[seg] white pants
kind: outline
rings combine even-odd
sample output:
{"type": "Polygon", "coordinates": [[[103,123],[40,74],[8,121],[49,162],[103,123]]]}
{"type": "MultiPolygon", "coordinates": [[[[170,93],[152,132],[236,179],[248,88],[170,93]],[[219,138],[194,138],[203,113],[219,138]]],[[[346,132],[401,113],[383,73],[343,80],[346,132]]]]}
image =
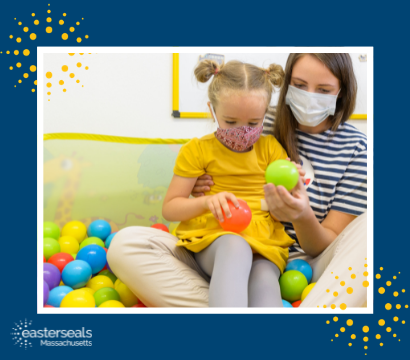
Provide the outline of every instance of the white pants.
{"type": "MultiPolygon", "coordinates": [[[[209,277],[203,272],[195,261],[192,253],[181,247],[175,246],[178,240],[175,236],[157,229],[145,227],[129,227],[119,231],[111,243],[108,253],[108,261],[112,270],[147,307],[208,307],[209,277]]],[[[368,269],[364,266],[367,256],[367,227],[366,212],[347,226],[339,236],[318,256],[313,258],[303,254],[291,256],[290,261],[296,258],[304,259],[309,262],[313,270],[312,282],[317,283],[302,303],[300,307],[330,307],[345,304],[349,307],[361,307],[367,304],[367,287],[362,286],[366,278],[364,272],[368,269]],[[354,289],[352,293],[347,292],[348,288],[354,289]]]]}

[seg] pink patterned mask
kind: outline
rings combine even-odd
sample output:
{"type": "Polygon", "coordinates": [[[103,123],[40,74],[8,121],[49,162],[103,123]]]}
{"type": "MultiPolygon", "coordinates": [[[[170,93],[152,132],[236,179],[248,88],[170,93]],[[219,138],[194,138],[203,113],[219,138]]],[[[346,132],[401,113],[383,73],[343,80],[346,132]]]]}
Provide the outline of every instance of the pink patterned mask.
{"type": "Polygon", "coordinates": [[[225,145],[229,148],[236,151],[243,151],[249,148],[258,141],[259,138],[263,131],[263,122],[261,127],[243,126],[226,129],[222,129],[219,127],[219,123],[216,117],[213,107],[211,105],[211,109],[214,117],[218,124],[218,127],[216,133],[216,138],[225,145]]]}

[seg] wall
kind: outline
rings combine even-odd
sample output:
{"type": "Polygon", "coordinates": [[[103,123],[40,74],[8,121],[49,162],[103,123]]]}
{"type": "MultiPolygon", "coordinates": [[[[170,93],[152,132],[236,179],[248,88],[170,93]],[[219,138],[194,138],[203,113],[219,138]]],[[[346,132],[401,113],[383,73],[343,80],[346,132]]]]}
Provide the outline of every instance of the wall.
{"type": "MultiPolygon", "coordinates": [[[[167,54],[46,54],[44,58],[44,71],[52,74],[51,78],[46,79],[44,90],[44,133],[74,132],[123,136],[157,138],[185,138],[200,137],[213,131],[215,127],[210,119],[176,119],[171,116],[172,106],[172,54],[167,54]],[[52,87],[46,87],[48,82],[52,87]],[[65,82],[60,86],[60,81],[65,82]]],[[[355,120],[351,124],[367,134],[367,121],[355,120]]]]}

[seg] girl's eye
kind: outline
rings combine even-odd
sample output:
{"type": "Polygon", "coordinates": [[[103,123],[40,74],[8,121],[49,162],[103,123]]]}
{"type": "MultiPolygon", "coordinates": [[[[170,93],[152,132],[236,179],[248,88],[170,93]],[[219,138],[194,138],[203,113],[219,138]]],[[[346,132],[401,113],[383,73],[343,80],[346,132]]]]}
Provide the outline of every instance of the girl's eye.
{"type": "Polygon", "coordinates": [[[318,90],[324,93],[328,93],[331,91],[329,90],[324,89],[320,89],[318,90]]]}
{"type": "Polygon", "coordinates": [[[230,125],[233,125],[237,122],[232,121],[234,122],[226,121],[226,123],[230,125]]]}
{"type": "Polygon", "coordinates": [[[256,126],[259,124],[257,123],[249,123],[250,126],[256,126]]]}

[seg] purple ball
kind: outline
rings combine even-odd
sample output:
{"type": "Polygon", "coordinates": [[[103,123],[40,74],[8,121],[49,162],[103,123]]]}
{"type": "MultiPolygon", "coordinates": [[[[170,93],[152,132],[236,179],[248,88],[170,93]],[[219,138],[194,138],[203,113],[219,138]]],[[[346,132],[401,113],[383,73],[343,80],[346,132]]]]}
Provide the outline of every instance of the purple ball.
{"type": "Polygon", "coordinates": [[[49,287],[48,285],[44,280],[43,285],[43,306],[47,303],[49,295],[49,287]]]}
{"type": "Polygon", "coordinates": [[[49,290],[51,290],[56,287],[59,286],[61,279],[61,274],[59,270],[55,265],[48,263],[44,263],[43,266],[43,275],[44,281],[48,284],[49,290]]]}

